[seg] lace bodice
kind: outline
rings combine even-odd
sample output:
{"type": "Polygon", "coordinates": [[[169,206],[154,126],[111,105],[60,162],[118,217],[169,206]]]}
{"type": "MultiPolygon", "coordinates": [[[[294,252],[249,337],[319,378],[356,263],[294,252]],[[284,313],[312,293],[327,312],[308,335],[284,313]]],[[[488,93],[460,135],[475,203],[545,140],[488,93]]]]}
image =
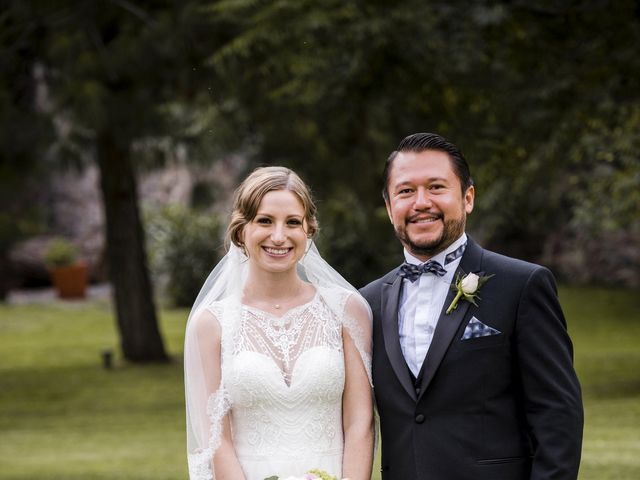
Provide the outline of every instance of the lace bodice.
{"type": "Polygon", "coordinates": [[[272,360],[274,365],[279,369],[286,384],[290,386],[293,369],[300,356],[310,349],[317,347],[326,347],[333,350],[341,351],[342,347],[341,326],[340,320],[335,317],[317,292],[311,301],[291,309],[279,317],[270,314],[253,307],[242,305],[242,319],[233,349],[233,358],[244,352],[253,352],[261,354],[272,360]]]}

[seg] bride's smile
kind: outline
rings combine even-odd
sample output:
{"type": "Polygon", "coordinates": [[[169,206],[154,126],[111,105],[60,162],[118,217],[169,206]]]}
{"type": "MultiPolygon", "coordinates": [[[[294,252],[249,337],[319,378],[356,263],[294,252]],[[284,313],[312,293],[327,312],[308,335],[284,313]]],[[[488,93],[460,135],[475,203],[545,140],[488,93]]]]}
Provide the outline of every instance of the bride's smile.
{"type": "Polygon", "coordinates": [[[289,252],[293,250],[292,248],[281,248],[269,247],[263,246],[262,248],[270,255],[277,257],[282,257],[289,253],[289,252]]]}

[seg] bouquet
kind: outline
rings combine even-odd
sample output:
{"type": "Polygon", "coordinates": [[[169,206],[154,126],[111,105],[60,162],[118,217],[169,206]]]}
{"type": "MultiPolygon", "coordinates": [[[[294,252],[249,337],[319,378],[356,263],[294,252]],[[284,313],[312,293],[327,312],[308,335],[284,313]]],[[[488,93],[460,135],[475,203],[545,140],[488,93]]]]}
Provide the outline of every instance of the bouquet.
{"type": "MultiPolygon", "coordinates": [[[[316,469],[312,469],[307,472],[301,476],[290,476],[282,478],[276,475],[265,478],[264,480],[341,480],[334,476],[324,471],[316,469]]],[[[344,480],[350,480],[348,479],[341,479],[344,480]]]]}

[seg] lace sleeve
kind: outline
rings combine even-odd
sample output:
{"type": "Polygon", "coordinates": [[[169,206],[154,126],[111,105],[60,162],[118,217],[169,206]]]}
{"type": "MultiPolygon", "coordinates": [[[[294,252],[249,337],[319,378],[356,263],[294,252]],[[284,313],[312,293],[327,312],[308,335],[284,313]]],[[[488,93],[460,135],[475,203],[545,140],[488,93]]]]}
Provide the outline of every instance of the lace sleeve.
{"type": "Polygon", "coordinates": [[[362,360],[370,385],[373,386],[372,381],[371,363],[372,345],[372,316],[370,308],[367,302],[357,293],[350,293],[346,299],[344,304],[343,327],[352,340],[362,360]]]}
{"type": "Polygon", "coordinates": [[[222,371],[222,338],[221,313],[218,309],[210,307],[200,311],[190,319],[186,330],[184,355],[188,462],[190,480],[211,480],[215,478],[212,466],[213,456],[220,443],[222,430],[222,421],[230,407],[228,396],[224,387],[222,371]]]}
{"type": "MultiPolygon", "coordinates": [[[[371,475],[371,463],[375,455],[378,438],[379,424],[375,408],[375,401],[373,393],[372,372],[372,316],[370,306],[358,292],[350,292],[344,304],[342,322],[344,340],[350,338],[361,359],[364,372],[356,373],[356,377],[347,377],[347,381],[354,382],[354,378],[360,377],[359,381],[355,380],[354,387],[358,393],[354,403],[353,392],[350,401],[345,397],[346,401],[343,405],[343,415],[348,414],[345,418],[353,420],[355,416],[365,420],[373,421],[372,432],[370,443],[362,439],[355,444],[345,441],[344,469],[349,472],[355,472],[353,476],[359,476],[360,472],[367,475],[371,475]],[[366,396],[366,385],[362,373],[366,373],[369,394],[366,396]],[[372,410],[373,418],[368,417],[369,406],[372,410]],[[361,387],[356,387],[357,383],[361,387]]],[[[347,355],[345,345],[345,359],[349,357],[353,359],[353,355],[347,355]]]]}

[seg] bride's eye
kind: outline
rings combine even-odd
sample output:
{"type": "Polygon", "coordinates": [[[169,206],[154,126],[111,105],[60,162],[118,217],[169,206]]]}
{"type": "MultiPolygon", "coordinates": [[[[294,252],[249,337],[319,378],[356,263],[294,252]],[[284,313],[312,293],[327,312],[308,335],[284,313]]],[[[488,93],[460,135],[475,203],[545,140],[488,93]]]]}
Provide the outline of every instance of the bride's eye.
{"type": "Polygon", "coordinates": [[[256,219],[256,223],[263,224],[270,224],[271,222],[271,220],[269,218],[265,217],[260,217],[256,219]]]}
{"type": "Polygon", "coordinates": [[[298,226],[302,225],[302,221],[297,219],[290,219],[288,222],[288,224],[294,226],[298,226]]]}

